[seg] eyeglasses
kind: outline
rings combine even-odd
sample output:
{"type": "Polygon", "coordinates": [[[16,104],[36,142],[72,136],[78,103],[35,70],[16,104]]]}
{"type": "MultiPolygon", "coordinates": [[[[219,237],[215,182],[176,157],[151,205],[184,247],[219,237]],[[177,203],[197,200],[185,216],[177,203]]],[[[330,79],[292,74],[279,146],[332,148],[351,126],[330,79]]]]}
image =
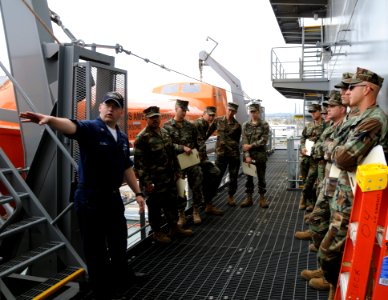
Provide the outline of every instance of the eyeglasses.
{"type": "Polygon", "coordinates": [[[348,87],[349,90],[351,91],[356,87],[369,86],[365,84],[356,85],[350,84],[348,87]]]}

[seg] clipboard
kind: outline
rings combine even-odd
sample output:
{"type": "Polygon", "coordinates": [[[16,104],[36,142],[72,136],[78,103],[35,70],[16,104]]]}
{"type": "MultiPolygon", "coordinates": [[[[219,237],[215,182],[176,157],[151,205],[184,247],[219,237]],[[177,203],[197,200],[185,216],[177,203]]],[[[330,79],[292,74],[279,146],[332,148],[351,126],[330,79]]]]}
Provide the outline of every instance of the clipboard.
{"type": "Polygon", "coordinates": [[[177,191],[179,197],[184,198],[185,198],[186,181],[184,179],[180,178],[179,178],[176,183],[177,191]]]}
{"type": "Polygon", "coordinates": [[[308,139],[305,142],[305,147],[307,151],[305,155],[307,156],[311,156],[311,152],[312,148],[313,147],[315,143],[312,141],[308,139]]]}
{"type": "Polygon", "coordinates": [[[242,166],[243,173],[249,176],[257,177],[257,170],[255,165],[253,164],[248,165],[248,163],[244,162],[243,161],[242,166]]]}
{"type": "Polygon", "coordinates": [[[189,167],[196,165],[200,163],[199,153],[198,153],[197,149],[193,149],[191,154],[187,155],[186,153],[182,153],[178,155],[177,156],[180,166],[181,170],[183,170],[189,167]]]}
{"type": "Polygon", "coordinates": [[[341,171],[341,169],[340,169],[333,163],[332,163],[329,174],[329,178],[333,178],[338,179],[339,175],[341,171]]]}

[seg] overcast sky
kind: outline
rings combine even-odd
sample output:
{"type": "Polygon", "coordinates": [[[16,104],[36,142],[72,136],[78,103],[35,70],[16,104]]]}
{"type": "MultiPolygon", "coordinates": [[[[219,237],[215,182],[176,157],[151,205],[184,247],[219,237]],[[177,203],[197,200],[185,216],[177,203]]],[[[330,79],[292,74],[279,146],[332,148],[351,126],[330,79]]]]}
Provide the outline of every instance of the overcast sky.
{"type": "MultiPolygon", "coordinates": [[[[77,0],[48,0],[49,8],[59,15],[63,23],[77,39],[81,39],[88,44],[92,43],[108,45],[120,44],[127,50],[169,68],[199,79],[198,55],[201,50],[211,51],[215,43],[205,40],[208,36],[218,42],[218,46],[211,55],[240,80],[244,91],[249,97],[262,99],[267,112],[295,112],[295,100],[286,99],[272,87],[271,76],[271,48],[285,46],[272,9],[268,0],[143,0],[111,0],[107,1],[77,0]]],[[[152,64],[148,64],[132,55],[116,54],[114,50],[98,50],[116,57],[116,67],[128,70],[128,97],[140,97],[151,92],[152,88],[163,84],[193,80],[172,72],[168,72],[152,64]]],[[[230,90],[229,85],[209,67],[205,67],[203,73],[203,81],[230,90]]],[[[53,24],[54,34],[62,43],[70,41],[58,26],[53,24]]],[[[6,51],[3,36],[0,42],[1,61],[5,64],[6,51]]],[[[296,101],[300,106],[302,101],[296,101]]]]}

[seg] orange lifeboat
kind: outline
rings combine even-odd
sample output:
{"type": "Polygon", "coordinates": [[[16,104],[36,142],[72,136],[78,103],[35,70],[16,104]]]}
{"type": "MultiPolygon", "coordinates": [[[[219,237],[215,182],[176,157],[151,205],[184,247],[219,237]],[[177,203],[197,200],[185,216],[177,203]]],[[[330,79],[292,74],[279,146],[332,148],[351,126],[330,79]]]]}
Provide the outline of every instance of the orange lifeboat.
{"type": "MultiPolygon", "coordinates": [[[[19,123],[8,122],[0,119],[0,146],[4,151],[10,159],[13,164],[17,167],[24,167],[24,156],[21,136],[19,123]]],[[[0,108],[4,110],[16,111],[16,107],[15,96],[13,86],[11,81],[7,79],[0,87],[0,108]]]]}
{"type": "MultiPolygon", "coordinates": [[[[215,106],[217,109],[217,115],[225,115],[227,108],[227,98],[225,90],[208,84],[200,83],[181,82],[164,85],[154,88],[151,95],[133,99],[128,99],[128,108],[127,112],[128,126],[128,136],[130,141],[134,141],[137,135],[146,125],[146,121],[143,114],[144,109],[153,105],[160,107],[162,123],[173,117],[175,113],[175,103],[176,99],[180,99],[189,101],[189,110],[186,116],[188,120],[194,120],[200,117],[207,106],[215,106]]],[[[7,154],[16,167],[24,167],[24,156],[19,124],[0,120],[0,145],[7,154]]],[[[0,87],[0,108],[7,110],[16,111],[16,105],[14,92],[11,80],[6,80],[0,87]]],[[[85,101],[79,101],[77,110],[79,116],[85,116],[85,101]]]]}

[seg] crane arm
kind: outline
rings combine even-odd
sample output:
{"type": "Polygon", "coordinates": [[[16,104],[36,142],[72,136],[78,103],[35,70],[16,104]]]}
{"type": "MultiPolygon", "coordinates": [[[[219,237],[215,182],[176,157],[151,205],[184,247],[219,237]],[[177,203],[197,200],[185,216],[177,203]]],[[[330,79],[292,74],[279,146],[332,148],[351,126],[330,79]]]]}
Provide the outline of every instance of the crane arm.
{"type": "Polygon", "coordinates": [[[231,89],[232,96],[233,102],[239,105],[239,109],[236,115],[236,119],[241,123],[245,122],[248,117],[245,105],[244,94],[242,89],[240,80],[213,58],[205,51],[201,51],[199,54],[200,69],[203,66],[209,66],[230,85],[231,89]]]}

